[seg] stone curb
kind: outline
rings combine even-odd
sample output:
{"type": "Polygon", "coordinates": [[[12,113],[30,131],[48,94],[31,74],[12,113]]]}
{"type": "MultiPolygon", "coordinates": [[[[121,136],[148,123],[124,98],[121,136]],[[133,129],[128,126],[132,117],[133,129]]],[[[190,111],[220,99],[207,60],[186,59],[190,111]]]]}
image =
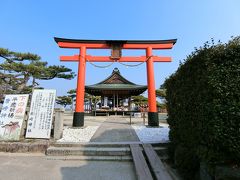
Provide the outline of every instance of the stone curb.
{"type": "MultiPolygon", "coordinates": [[[[102,142],[86,143],[60,143],[52,142],[48,140],[40,140],[42,141],[37,141],[31,142],[33,141],[25,142],[11,142],[1,141],[0,144],[0,152],[20,153],[32,153],[36,152],[45,153],[50,146],[51,145],[58,147],[104,147],[125,147],[132,143],[135,144],[141,144],[141,142],[117,142],[115,143],[111,142],[107,143],[102,142]]],[[[159,145],[166,147],[167,144],[161,143],[157,143],[152,145],[154,146],[152,147],[159,145]]],[[[156,148],[157,151],[160,151],[160,149],[156,148]]]]}
{"type": "Polygon", "coordinates": [[[39,142],[0,142],[0,152],[4,152],[19,153],[25,153],[29,152],[31,153],[38,152],[45,153],[45,152],[50,145],[50,142],[48,141],[43,141],[39,142]]]}

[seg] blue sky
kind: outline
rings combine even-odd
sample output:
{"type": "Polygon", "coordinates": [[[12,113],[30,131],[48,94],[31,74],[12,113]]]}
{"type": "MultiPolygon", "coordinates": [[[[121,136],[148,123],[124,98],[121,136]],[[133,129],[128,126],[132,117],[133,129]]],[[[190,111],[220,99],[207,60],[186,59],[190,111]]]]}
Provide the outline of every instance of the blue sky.
{"type": "MultiPolygon", "coordinates": [[[[154,51],[154,55],[167,55],[172,56],[174,62],[168,63],[154,63],[156,88],[160,86],[168,76],[175,72],[180,62],[197,47],[201,46],[205,42],[212,38],[225,42],[229,40],[231,36],[235,36],[240,35],[240,0],[198,0],[194,1],[186,0],[123,0],[119,1],[107,0],[90,0],[86,1],[82,0],[43,0],[39,1],[29,0],[2,0],[0,3],[0,47],[7,48],[14,51],[35,53],[39,55],[51,65],[64,65],[72,69],[77,73],[77,63],[59,62],[59,55],[72,55],[78,52],[74,50],[59,49],[52,37],[57,37],[83,39],[116,39],[147,40],[170,39],[177,38],[178,40],[176,44],[172,50],[160,51],[154,51]]],[[[93,84],[102,80],[110,74],[114,67],[118,67],[122,75],[137,84],[147,84],[146,72],[146,68],[145,64],[134,68],[127,68],[120,64],[116,63],[107,69],[100,69],[88,64],[86,74],[86,84],[93,84]]],[[[50,81],[41,81],[41,85],[47,88],[52,88],[57,89],[57,95],[65,95],[67,91],[76,87],[76,78],[72,81],[57,79],[50,81]]],[[[94,51],[88,51],[89,54],[98,55],[107,55],[108,52],[94,51]]],[[[133,52],[123,51],[127,55],[144,55],[144,52],[133,52]]]]}

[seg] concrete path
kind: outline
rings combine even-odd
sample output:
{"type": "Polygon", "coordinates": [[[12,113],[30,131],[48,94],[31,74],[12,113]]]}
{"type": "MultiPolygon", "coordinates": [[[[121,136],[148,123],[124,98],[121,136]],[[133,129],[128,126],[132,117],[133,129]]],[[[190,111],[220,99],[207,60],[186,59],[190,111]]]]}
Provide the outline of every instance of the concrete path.
{"type": "Polygon", "coordinates": [[[67,160],[69,161],[61,160],[47,160],[43,154],[30,154],[4,153],[0,153],[0,179],[3,180],[114,180],[135,180],[136,178],[134,171],[133,162],[103,161],[81,161],[67,160]]]}
{"type": "Polygon", "coordinates": [[[122,117],[117,117],[115,118],[111,117],[104,121],[95,133],[91,139],[90,142],[124,142],[135,141],[139,141],[138,137],[135,132],[133,128],[129,125],[129,121],[126,121],[126,119],[122,117]]]}

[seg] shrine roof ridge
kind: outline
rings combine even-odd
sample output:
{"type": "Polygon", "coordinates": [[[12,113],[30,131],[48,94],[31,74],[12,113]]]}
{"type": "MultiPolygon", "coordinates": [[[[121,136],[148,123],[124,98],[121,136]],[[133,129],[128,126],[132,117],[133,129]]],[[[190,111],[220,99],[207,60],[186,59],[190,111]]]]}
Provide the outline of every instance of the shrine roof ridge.
{"type": "Polygon", "coordinates": [[[111,44],[115,43],[122,44],[166,44],[171,43],[175,44],[177,40],[177,39],[160,40],[95,40],[79,39],[72,39],[62,38],[54,37],[54,39],[56,43],[61,42],[79,43],[85,43],[104,44],[111,44]]]}
{"type": "Polygon", "coordinates": [[[133,84],[135,85],[129,84],[97,84],[93,85],[86,85],[85,88],[90,90],[91,89],[107,90],[116,90],[114,89],[123,90],[131,90],[136,89],[134,90],[140,89],[144,89],[144,92],[147,88],[147,86],[145,85],[137,85],[133,84]]]}
{"type": "MultiPolygon", "coordinates": [[[[111,75],[107,77],[107,78],[96,84],[93,85],[96,85],[107,84],[105,83],[115,75],[117,75],[125,84],[134,85],[138,85],[128,80],[124,77],[122,76],[118,68],[114,68],[114,69],[111,75]]],[[[112,83],[115,84],[117,83],[112,83]]]]}

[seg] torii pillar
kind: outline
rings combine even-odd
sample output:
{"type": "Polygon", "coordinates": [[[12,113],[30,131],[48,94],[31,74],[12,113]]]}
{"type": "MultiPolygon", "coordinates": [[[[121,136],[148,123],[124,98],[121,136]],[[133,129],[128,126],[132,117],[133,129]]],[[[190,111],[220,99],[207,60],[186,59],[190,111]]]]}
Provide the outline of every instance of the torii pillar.
{"type": "Polygon", "coordinates": [[[146,61],[147,73],[148,93],[148,104],[149,108],[148,115],[148,125],[151,126],[157,126],[159,125],[159,121],[157,108],[156,101],[155,81],[154,74],[154,68],[152,54],[152,48],[150,47],[149,46],[146,50],[146,57],[148,57],[149,58],[147,62],[146,61]]]}
{"type": "Polygon", "coordinates": [[[73,127],[79,127],[84,126],[84,104],[85,86],[85,79],[86,63],[85,59],[86,53],[86,47],[84,46],[83,45],[80,49],[80,53],[78,65],[78,70],[76,96],[76,105],[73,120],[73,127]]]}
{"type": "Polygon", "coordinates": [[[69,56],[61,56],[60,59],[62,61],[72,61],[78,62],[78,75],[77,80],[76,103],[76,108],[74,113],[73,122],[73,127],[79,127],[84,126],[84,103],[85,85],[85,81],[86,61],[91,62],[146,62],[147,72],[148,94],[148,103],[149,107],[148,118],[148,126],[159,126],[158,111],[157,113],[156,98],[155,86],[154,73],[154,62],[171,62],[171,57],[165,57],[153,56],[152,50],[171,49],[176,42],[176,39],[166,40],[85,40],[57,38],[55,38],[56,43],[62,48],[70,48],[79,49],[80,51],[79,55],[69,56]],[[122,57],[121,50],[123,49],[142,49],[146,51],[146,55],[144,56],[135,57],[131,56],[127,57],[122,57]],[[86,54],[87,49],[111,49],[111,56],[91,56],[86,54]]]}

